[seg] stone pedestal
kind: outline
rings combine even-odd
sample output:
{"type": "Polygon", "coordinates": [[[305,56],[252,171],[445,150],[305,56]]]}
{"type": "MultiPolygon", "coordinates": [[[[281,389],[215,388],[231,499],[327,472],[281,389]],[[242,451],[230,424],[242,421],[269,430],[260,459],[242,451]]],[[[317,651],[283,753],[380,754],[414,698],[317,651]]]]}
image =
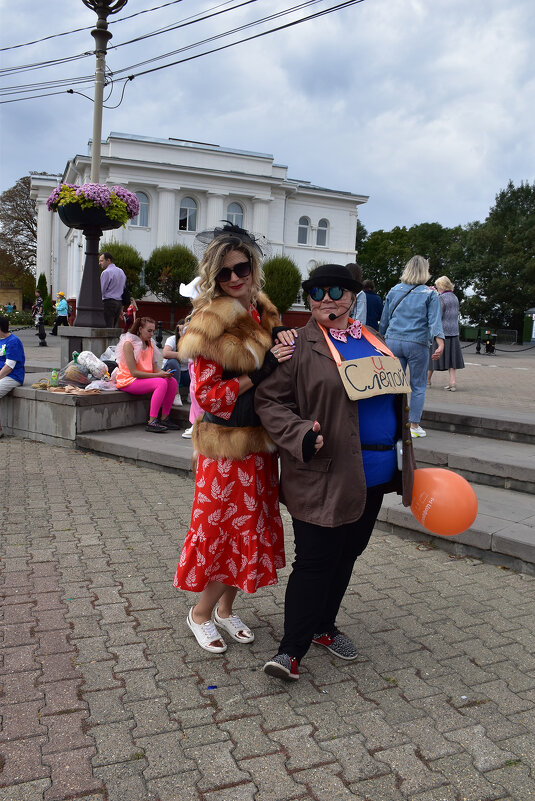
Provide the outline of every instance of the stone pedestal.
{"type": "Polygon", "coordinates": [[[90,351],[99,358],[109,345],[116,345],[123,332],[122,328],[94,328],[82,326],[62,327],[58,327],[58,334],[61,338],[61,367],[63,367],[71,361],[73,351],[81,352],[85,350],[90,351]]]}

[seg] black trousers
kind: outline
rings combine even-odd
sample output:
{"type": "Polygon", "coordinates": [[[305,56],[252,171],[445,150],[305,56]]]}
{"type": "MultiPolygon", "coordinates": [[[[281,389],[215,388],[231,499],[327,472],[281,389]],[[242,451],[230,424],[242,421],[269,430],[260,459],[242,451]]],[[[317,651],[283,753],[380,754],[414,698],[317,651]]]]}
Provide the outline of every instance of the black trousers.
{"type": "Polygon", "coordinates": [[[304,522],[293,518],[295,542],[295,559],[286,589],[285,604],[284,636],[279,647],[279,653],[285,653],[300,660],[309,648],[314,634],[337,633],[336,618],[351,577],[355,561],[367,546],[384,497],[384,486],[368,488],[365,507],[361,518],[356,522],[333,528],[327,528],[304,522]]]}
{"type": "Polygon", "coordinates": [[[57,330],[58,326],[67,326],[69,325],[67,316],[66,316],[61,315],[56,317],[54,323],[53,328],[51,332],[52,335],[57,335],[57,330]]]}
{"type": "Polygon", "coordinates": [[[109,298],[103,300],[104,315],[106,327],[111,328],[117,327],[122,307],[122,303],[121,299],[113,299],[109,298]]]}

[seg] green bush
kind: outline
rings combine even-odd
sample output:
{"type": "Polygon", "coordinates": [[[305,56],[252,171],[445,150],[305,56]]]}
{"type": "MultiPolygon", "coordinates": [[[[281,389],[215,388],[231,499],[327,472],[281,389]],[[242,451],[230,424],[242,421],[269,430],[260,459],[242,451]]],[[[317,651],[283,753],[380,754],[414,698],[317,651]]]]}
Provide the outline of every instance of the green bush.
{"type": "Polygon", "coordinates": [[[127,286],[133,298],[138,299],[145,294],[145,288],[141,283],[142,273],[144,262],[140,253],[132,245],[121,243],[113,240],[99,244],[99,253],[107,251],[112,254],[114,263],[125,272],[127,279],[127,286]]]}
{"type": "Polygon", "coordinates": [[[168,301],[176,305],[184,305],[187,301],[181,296],[179,291],[181,283],[189,283],[197,275],[198,263],[194,253],[182,245],[156,247],[145,266],[145,281],[150,290],[161,300],[168,301]]]}
{"type": "Polygon", "coordinates": [[[15,311],[7,315],[10,323],[10,327],[12,330],[15,326],[19,327],[26,326],[33,326],[33,319],[30,312],[24,311],[15,311]]]}
{"type": "Polygon", "coordinates": [[[47,294],[44,298],[43,307],[43,311],[44,323],[48,325],[52,325],[56,317],[55,309],[52,304],[52,299],[47,294]]]}
{"type": "Polygon", "coordinates": [[[43,301],[48,295],[48,289],[45,275],[41,272],[38,279],[36,288],[40,291],[43,301]]]}
{"type": "MultiPolygon", "coordinates": [[[[308,269],[307,279],[309,278],[316,268],[324,265],[328,263],[327,261],[318,261],[308,269]]],[[[310,309],[309,299],[308,301],[309,296],[307,292],[303,289],[302,296],[304,305],[309,309],[310,309]]]]}
{"type": "Polygon", "coordinates": [[[290,258],[282,256],[276,256],[265,261],[263,266],[265,278],[265,285],[264,290],[272,302],[281,314],[288,310],[296,300],[302,279],[300,271],[295,262],[290,258]]]}

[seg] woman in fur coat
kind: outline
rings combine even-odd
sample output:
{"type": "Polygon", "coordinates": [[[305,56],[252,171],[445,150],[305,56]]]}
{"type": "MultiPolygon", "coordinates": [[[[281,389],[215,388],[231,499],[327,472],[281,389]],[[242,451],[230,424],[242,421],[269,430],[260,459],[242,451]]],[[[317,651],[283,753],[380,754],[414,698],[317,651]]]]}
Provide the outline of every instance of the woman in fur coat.
{"type": "Polygon", "coordinates": [[[260,290],[262,278],[261,249],[243,229],[227,225],[216,230],[200,264],[199,294],[193,304],[193,312],[179,346],[180,359],[194,359],[195,396],[205,414],[194,423],[193,444],[197,462],[195,493],[190,527],[186,536],[174,582],[174,587],[200,593],[199,602],[188,611],[187,623],[201,647],[210,652],[221,653],[228,647],[216,626],[241,643],[253,642],[254,634],[232,610],[238,588],[253,594],[258,588],[277,583],[276,571],[285,565],[283,532],[278,503],[278,474],[276,448],[254,412],[254,388],[293,354],[293,332],[281,329],[278,311],[260,290]]]}

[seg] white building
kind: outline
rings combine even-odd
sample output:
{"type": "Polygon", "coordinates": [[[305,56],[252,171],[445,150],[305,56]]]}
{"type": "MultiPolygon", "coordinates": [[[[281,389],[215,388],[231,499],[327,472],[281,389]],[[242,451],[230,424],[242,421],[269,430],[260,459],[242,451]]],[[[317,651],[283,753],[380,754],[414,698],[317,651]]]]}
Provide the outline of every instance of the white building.
{"type": "MultiPolygon", "coordinates": [[[[162,245],[183,244],[192,249],[196,232],[220,225],[222,220],[229,220],[251,231],[265,235],[272,244],[273,255],[287,255],[297,263],[304,275],[318,263],[346,263],[354,261],[358,206],[366,202],[369,197],[315,186],[308,182],[287,178],[287,167],[275,163],[272,155],[224,148],[217,145],[173,139],[159,139],[112,132],[102,147],[100,182],[111,186],[119,184],[136,193],[141,205],[140,214],[125,227],[103,235],[134,246],[146,260],[155,248],[162,245]]],[[[77,155],[68,162],[63,176],[32,175],[31,194],[37,204],[37,275],[44,273],[53,292],[64,291],[68,297],[77,297],[82,274],[84,258],[83,237],[80,231],[69,229],[46,206],[47,197],[59,182],[82,184],[90,181],[90,155],[77,155]]]]}

